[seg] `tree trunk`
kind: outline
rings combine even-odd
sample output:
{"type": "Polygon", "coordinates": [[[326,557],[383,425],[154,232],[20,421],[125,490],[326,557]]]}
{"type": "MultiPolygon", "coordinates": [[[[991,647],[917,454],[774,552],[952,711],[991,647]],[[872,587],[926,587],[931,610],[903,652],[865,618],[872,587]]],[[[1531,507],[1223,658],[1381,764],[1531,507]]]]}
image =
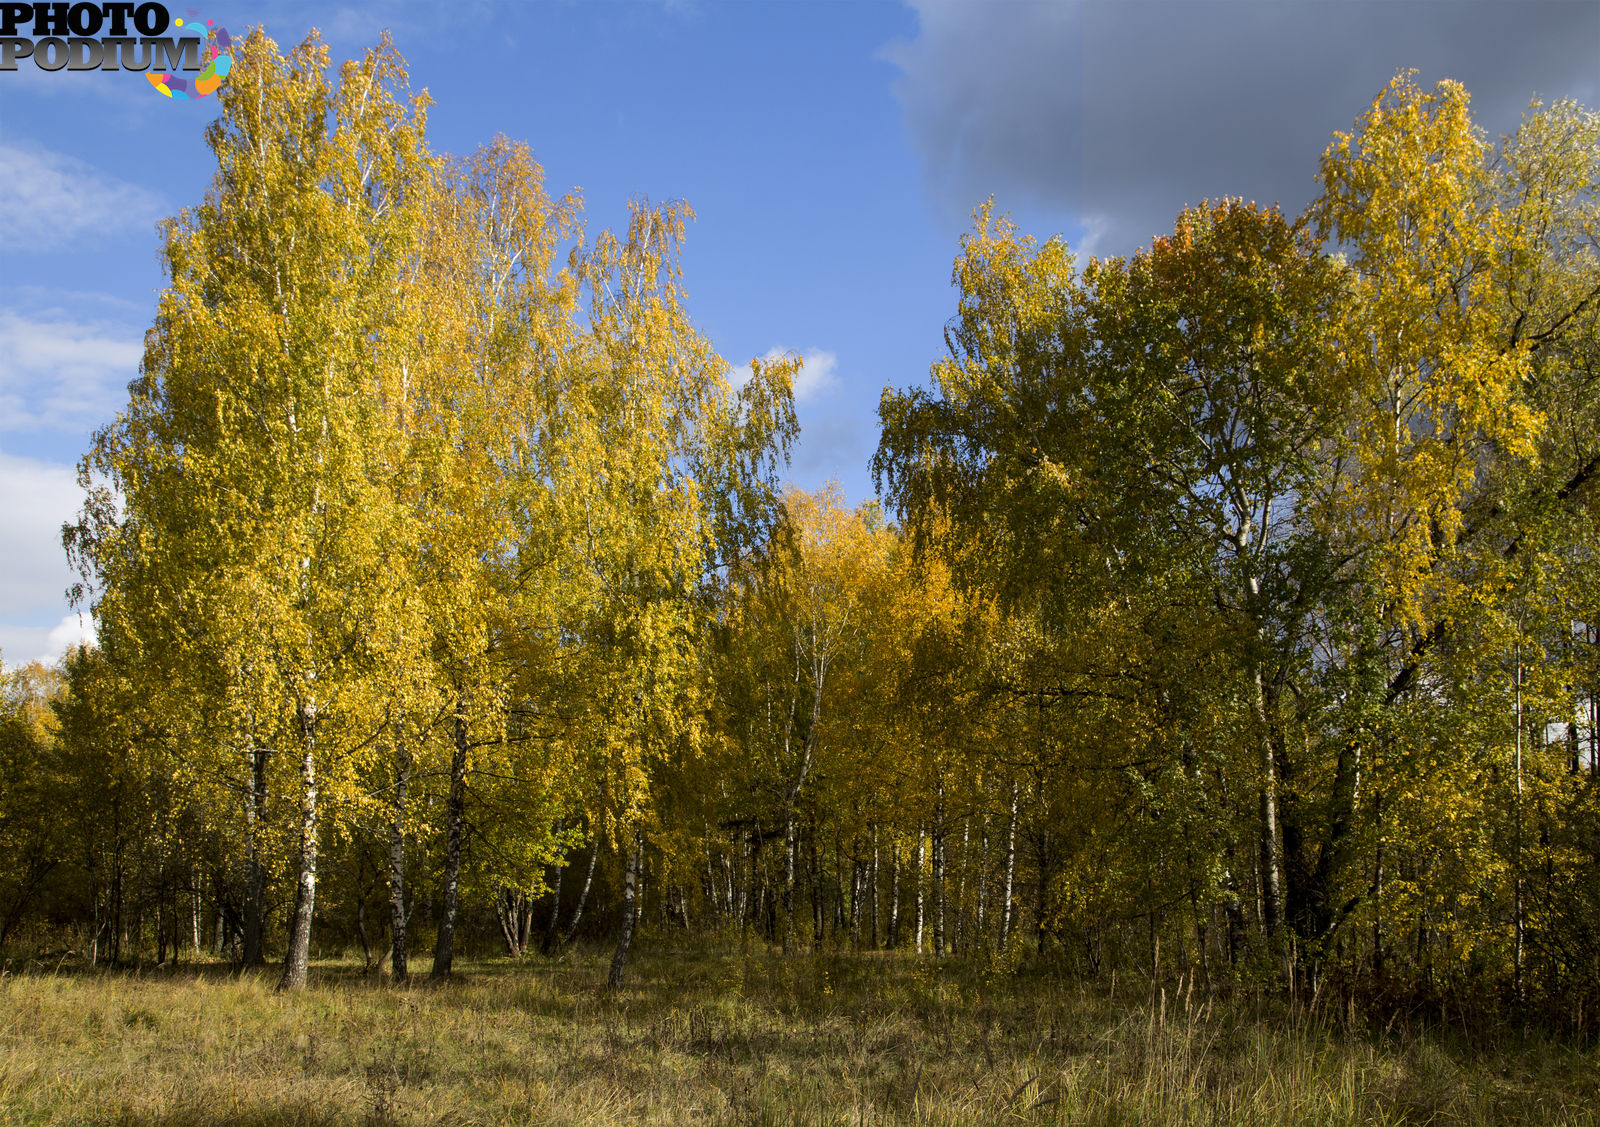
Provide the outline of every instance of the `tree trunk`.
{"type": "Polygon", "coordinates": [[[404,897],[405,820],[411,764],[409,747],[402,736],[397,736],[395,747],[395,785],[389,830],[389,846],[388,867],[391,926],[391,973],[395,981],[404,982],[408,976],[407,924],[408,920],[404,897]]]}
{"type": "Polygon", "coordinates": [[[872,826],[872,853],[870,877],[871,925],[871,946],[875,951],[879,945],[879,921],[880,917],[879,906],[879,859],[878,826],[875,821],[872,826]]]}
{"type": "Polygon", "coordinates": [[[988,826],[989,814],[984,813],[980,837],[980,851],[977,900],[975,927],[977,934],[975,941],[981,948],[987,945],[985,930],[988,897],[988,866],[990,842],[988,826]]]}
{"type": "Polygon", "coordinates": [[[248,752],[250,781],[246,793],[246,863],[243,948],[242,963],[248,967],[264,964],[263,941],[263,901],[265,874],[259,841],[261,832],[260,824],[268,797],[266,773],[267,749],[252,738],[248,752]]]}
{"type": "Polygon", "coordinates": [[[562,945],[571,943],[577,932],[591,887],[600,845],[600,839],[596,833],[592,846],[585,879],[572,919],[561,939],[562,945]]]}
{"type": "Polygon", "coordinates": [[[366,926],[366,905],[364,896],[358,896],[356,904],[356,926],[357,936],[363,950],[363,971],[370,971],[373,966],[372,950],[369,932],[366,926]]]}
{"type": "Polygon", "coordinates": [[[1525,920],[1524,913],[1522,867],[1523,829],[1523,702],[1522,698],[1523,670],[1520,643],[1517,650],[1516,675],[1514,767],[1515,781],[1514,803],[1513,922],[1513,992],[1518,1004],[1525,1002],[1524,971],[1525,920]]]}
{"type": "Polygon", "coordinates": [[[1381,990],[1385,976],[1385,962],[1383,920],[1384,859],[1381,840],[1375,850],[1374,873],[1372,885],[1372,922],[1371,937],[1373,953],[1372,958],[1372,972],[1374,981],[1381,990]]]}
{"type": "Polygon", "coordinates": [[[824,942],[825,916],[823,901],[824,891],[822,887],[821,860],[814,825],[810,837],[809,861],[808,872],[813,924],[813,950],[819,949],[824,942]]]}
{"type": "Polygon", "coordinates": [[[542,954],[549,955],[555,950],[559,936],[559,916],[561,905],[561,895],[566,865],[564,856],[560,865],[556,867],[556,872],[552,890],[550,913],[541,946],[542,954]]]}
{"type": "Polygon", "coordinates": [[[114,967],[121,962],[123,936],[125,881],[124,868],[121,855],[121,844],[119,836],[114,874],[114,903],[112,913],[112,925],[111,938],[112,946],[111,961],[114,967]]]}
{"type": "MultiPolygon", "coordinates": [[[[706,864],[706,903],[713,914],[724,914],[724,901],[717,877],[717,862],[712,850],[709,824],[703,830],[703,842],[706,864]]],[[[720,921],[713,925],[720,928],[720,921]]]]}
{"type": "Polygon", "coordinates": [[[961,952],[966,950],[967,890],[970,864],[970,818],[963,818],[962,835],[957,864],[959,874],[955,910],[954,934],[952,952],[961,952]]]}
{"type": "Polygon", "coordinates": [[[165,925],[165,908],[167,893],[165,872],[161,870],[158,874],[158,888],[156,902],[156,924],[155,928],[157,949],[156,960],[157,967],[163,967],[167,961],[167,931],[165,925]]]}
{"type": "Polygon", "coordinates": [[[1225,866],[1221,875],[1221,881],[1224,892],[1223,907],[1226,923],[1228,953],[1230,965],[1237,965],[1244,952],[1247,932],[1245,915],[1239,883],[1232,870],[1234,851],[1230,844],[1224,852],[1225,866]]]}
{"type": "Polygon", "coordinates": [[[626,863],[624,878],[621,929],[618,944],[610,967],[608,982],[613,991],[620,990],[633,936],[638,910],[636,891],[642,856],[642,830],[635,827],[633,848],[626,863]]]}
{"type": "Polygon", "coordinates": [[[1007,845],[1000,944],[1003,949],[1008,941],[1013,917],[1013,902],[1019,805],[1019,790],[1017,782],[1013,780],[1011,784],[1010,807],[1010,817],[1007,835],[1007,845]]]}
{"type": "Polygon", "coordinates": [[[1048,930],[1047,915],[1049,836],[1047,831],[1041,831],[1038,837],[1036,900],[1035,913],[1037,932],[1037,951],[1042,957],[1046,948],[1048,930]]]}
{"type": "Polygon", "coordinates": [[[301,753],[302,805],[299,850],[299,870],[287,952],[278,991],[301,990],[306,985],[309,955],[309,944],[315,896],[318,820],[318,790],[314,753],[316,724],[314,705],[302,705],[297,709],[301,736],[301,753]]]}
{"type": "Polygon", "coordinates": [[[899,928],[900,880],[899,842],[897,836],[891,843],[891,872],[890,909],[888,945],[891,950],[898,947],[900,935],[899,928]]]}
{"type": "Polygon", "coordinates": [[[1259,670],[1254,670],[1255,707],[1257,723],[1262,727],[1259,736],[1259,765],[1261,776],[1259,791],[1260,817],[1260,855],[1262,870],[1263,923],[1268,935],[1276,935],[1280,928],[1283,914],[1282,869],[1278,841],[1278,807],[1276,759],[1271,739],[1263,680],[1259,670]]]}
{"type": "Polygon", "coordinates": [[[925,920],[925,902],[923,872],[926,861],[926,834],[923,826],[919,825],[916,858],[916,909],[915,932],[915,950],[919,956],[923,951],[925,920]]]}
{"type": "Polygon", "coordinates": [[[501,927],[502,940],[507,949],[508,957],[515,958],[521,956],[517,941],[518,920],[514,914],[514,907],[512,903],[512,891],[503,886],[497,890],[493,900],[497,924],[501,927]]]}
{"type": "Polygon", "coordinates": [[[759,841],[752,843],[750,831],[746,830],[740,834],[740,894],[737,905],[738,918],[737,922],[742,934],[756,915],[753,907],[759,900],[761,884],[759,866],[761,860],[759,856],[759,841]]]}
{"type": "Polygon", "coordinates": [[[838,933],[848,927],[852,944],[859,945],[859,910],[861,887],[861,868],[854,841],[850,861],[851,880],[848,904],[846,903],[843,879],[844,868],[841,837],[835,832],[835,888],[837,899],[835,914],[836,941],[838,933]]]}
{"type": "Polygon", "coordinates": [[[796,870],[796,818],[792,800],[786,812],[785,833],[785,865],[783,903],[784,923],[783,948],[784,954],[791,954],[795,946],[795,939],[793,919],[793,906],[796,870]]]}
{"type": "Polygon", "coordinates": [[[724,872],[728,884],[730,901],[729,908],[735,928],[741,932],[741,945],[744,941],[743,933],[748,915],[748,903],[753,876],[745,830],[730,830],[729,851],[724,860],[724,872]]]}
{"type": "Polygon", "coordinates": [[[502,935],[510,958],[520,958],[523,953],[524,920],[532,912],[524,893],[520,890],[502,886],[495,899],[496,914],[502,930],[502,935]]]}
{"type": "MultiPolygon", "coordinates": [[[[443,887],[443,902],[431,976],[436,979],[446,978],[450,975],[453,962],[454,928],[458,905],[459,880],[463,833],[468,732],[464,711],[458,711],[454,725],[454,746],[452,758],[450,788],[446,806],[447,837],[443,887]]],[[[457,710],[464,710],[465,701],[459,701],[457,710]]]]}

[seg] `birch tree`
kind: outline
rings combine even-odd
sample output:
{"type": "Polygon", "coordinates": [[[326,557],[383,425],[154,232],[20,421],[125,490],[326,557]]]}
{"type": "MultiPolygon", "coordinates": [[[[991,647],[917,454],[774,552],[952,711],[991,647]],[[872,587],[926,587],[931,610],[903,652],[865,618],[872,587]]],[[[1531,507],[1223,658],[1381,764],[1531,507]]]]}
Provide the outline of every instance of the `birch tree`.
{"type": "Polygon", "coordinates": [[[403,66],[387,42],[343,69],[336,87],[327,76],[327,51],[313,37],[286,58],[258,31],[244,45],[208,139],[219,168],[206,201],[168,224],[165,259],[169,281],[128,406],[97,438],[83,471],[104,474],[123,504],[115,522],[103,501],[90,506],[79,541],[96,580],[96,617],[151,682],[171,694],[180,685],[219,703],[221,714],[244,718],[243,743],[291,763],[299,783],[293,855],[295,893],[281,988],[304,986],[322,831],[327,808],[351,801],[354,758],[374,745],[391,671],[416,659],[398,640],[421,635],[403,627],[406,544],[416,537],[388,484],[400,460],[392,406],[404,398],[404,357],[414,346],[406,270],[417,258],[432,170],[422,138],[425,102],[405,94],[403,66]]]}

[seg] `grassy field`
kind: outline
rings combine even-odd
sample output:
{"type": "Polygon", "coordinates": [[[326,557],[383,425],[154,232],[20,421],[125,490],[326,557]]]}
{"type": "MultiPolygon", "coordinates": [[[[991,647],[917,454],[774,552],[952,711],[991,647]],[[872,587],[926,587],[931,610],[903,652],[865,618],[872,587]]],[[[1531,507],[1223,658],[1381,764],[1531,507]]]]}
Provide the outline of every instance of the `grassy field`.
{"type": "Polygon", "coordinates": [[[346,966],[320,965],[303,995],[276,996],[271,973],[239,977],[205,965],[166,972],[73,974],[45,968],[0,979],[0,1124],[352,1124],[1572,1124],[1600,1122],[1600,1052],[1509,1032],[1494,1038],[1459,1026],[1367,1028],[1352,1012],[1240,1001],[1207,1003],[1198,991],[1137,992],[1031,975],[993,975],[903,958],[860,956],[782,959],[764,954],[644,951],[629,968],[629,986],[617,997],[603,990],[606,962],[600,953],[575,953],[558,961],[468,963],[458,982],[398,988],[346,966]]]}

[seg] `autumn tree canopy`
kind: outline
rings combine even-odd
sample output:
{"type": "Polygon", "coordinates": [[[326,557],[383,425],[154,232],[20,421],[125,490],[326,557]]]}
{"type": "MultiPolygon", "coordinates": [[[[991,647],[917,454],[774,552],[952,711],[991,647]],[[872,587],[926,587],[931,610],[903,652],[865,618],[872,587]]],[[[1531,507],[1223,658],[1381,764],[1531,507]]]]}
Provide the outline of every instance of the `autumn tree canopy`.
{"type": "Polygon", "coordinates": [[[955,259],[956,306],[926,386],[884,390],[875,467],[885,505],[779,484],[795,436],[792,357],[732,370],[691,318],[681,258],[689,207],[638,202],[615,231],[587,229],[577,197],[552,197],[528,148],[500,138],[464,160],[428,148],[427,106],[387,41],[334,76],[315,38],[285,56],[259,32],[243,44],[209,139],[218,167],[207,198],[166,225],[167,284],[127,406],[85,456],[83,517],[65,532],[100,639],[61,668],[8,672],[0,697],[0,844],[29,861],[0,877],[0,944],[65,933],[90,962],[283,956],[282,987],[303,986],[313,954],[357,946],[367,966],[403,979],[421,940],[444,978],[461,948],[525,957],[589,938],[614,945],[613,987],[639,933],[963,958],[1097,974],[1121,967],[1221,988],[1326,978],[1373,990],[1479,990],[1562,1005],[1594,988],[1600,937],[1600,122],[1574,103],[1534,104],[1516,133],[1495,142],[1474,125],[1464,89],[1400,76],[1324,152],[1319,197],[1303,217],[1232,198],[1200,202],[1134,254],[1078,261],[1061,238],[1037,241],[986,205],[955,259]]]}

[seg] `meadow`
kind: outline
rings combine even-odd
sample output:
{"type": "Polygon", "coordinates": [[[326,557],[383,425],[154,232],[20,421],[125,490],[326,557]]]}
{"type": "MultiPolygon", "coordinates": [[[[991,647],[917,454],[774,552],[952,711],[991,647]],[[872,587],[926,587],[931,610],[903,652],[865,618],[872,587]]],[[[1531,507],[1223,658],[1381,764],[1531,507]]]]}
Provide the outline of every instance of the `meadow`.
{"type": "Polygon", "coordinates": [[[1188,982],[1117,984],[895,956],[850,954],[789,958],[732,948],[641,951],[621,992],[607,990],[604,952],[576,950],[555,959],[467,961],[452,982],[396,985],[349,962],[316,962],[304,992],[274,994],[275,969],[244,973],[204,962],[170,971],[84,971],[35,963],[0,980],[0,1124],[190,1125],[677,1124],[1581,1124],[1600,1122],[1600,1053],[1584,1039],[1395,1010],[1378,1019],[1348,1000],[1207,996],[1188,982]]]}

